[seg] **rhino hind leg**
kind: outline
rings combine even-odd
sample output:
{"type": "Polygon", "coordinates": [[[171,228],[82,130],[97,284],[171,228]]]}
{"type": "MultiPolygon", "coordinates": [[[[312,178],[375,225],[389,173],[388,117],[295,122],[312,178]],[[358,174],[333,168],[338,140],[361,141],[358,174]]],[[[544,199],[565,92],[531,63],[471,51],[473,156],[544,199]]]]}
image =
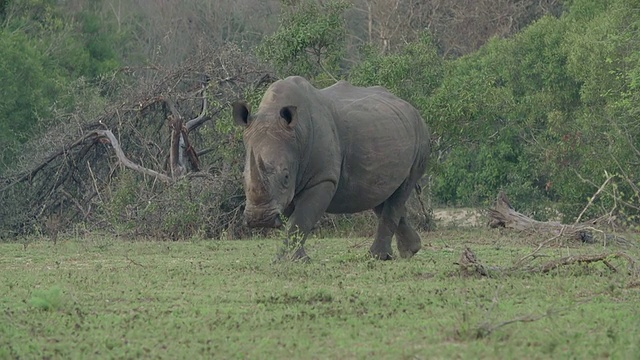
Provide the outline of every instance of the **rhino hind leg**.
{"type": "Polygon", "coordinates": [[[396,236],[397,246],[399,253],[402,258],[409,258],[416,254],[421,248],[421,239],[417,232],[411,226],[408,222],[406,217],[401,217],[398,227],[395,234],[396,236]]]}
{"type": "Polygon", "coordinates": [[[406,211],[405,204],[413,188],[413,183],[409,181],[405,181],[385,202],[375,208],[374,211],[378,217],[378,225],[375,239],[369,251],[373,257],[382,260],[391,260],[393,254],[391,245],[394,234],[400,229],[404,242],[408,245],[399,247],[400,252],[403,257],[406,255],[406,250],[414,249],[414,246],[409,246],[413,238],[411,231],[416,232],[407,225],[406,221],[400,221],[404,218],[406,211]]]}

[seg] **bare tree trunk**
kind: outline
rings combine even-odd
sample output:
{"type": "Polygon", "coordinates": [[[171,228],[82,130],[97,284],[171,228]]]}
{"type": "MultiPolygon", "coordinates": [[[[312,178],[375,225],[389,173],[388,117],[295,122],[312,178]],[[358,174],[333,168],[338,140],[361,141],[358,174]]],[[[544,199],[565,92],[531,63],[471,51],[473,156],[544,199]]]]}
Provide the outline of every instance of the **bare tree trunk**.
{"type": "Polygon", "coordinates": [[[169,119],[171,131],[172,131],[170,149],[170,161],[169,161],[171,177],[175,179],[179,178],[185,173],[186,169],[183,159],[183,150],[181,146],[183,142],[182,133],[182,128],[183,126],[181,117],[172,115],[169,119]]]}
{"type": "Polygon", "coordinates": [[[368,14],[368,43],[371,44],[372,42],[373,22],[373,20],[372,7],[370,2],[367,2],[368,14]]]}

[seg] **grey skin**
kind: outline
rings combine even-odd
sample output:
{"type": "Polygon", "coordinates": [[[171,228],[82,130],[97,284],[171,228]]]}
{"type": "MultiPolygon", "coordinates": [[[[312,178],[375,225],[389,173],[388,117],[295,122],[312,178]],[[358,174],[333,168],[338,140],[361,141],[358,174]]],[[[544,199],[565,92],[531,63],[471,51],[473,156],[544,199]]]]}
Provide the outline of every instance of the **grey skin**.
{"type": "Polygon", "coordinates": [[[400,257],[409,258],[421,249],[420,237],[407,221],[405,203],[426,169],[430,149],[428,128],[415,108],[381,87],[355,87],[344,81],[320,90],[315,88],[303,77],[291,77],[275,82],[268,88],[256,113],[252,115],[248,104],[241,102],[233,103],[233,115],[237,124],[244,127],[244,141],[246,153],[244,180],[246,199],[245,218],[248,225],[254,227],[282,227],[281,214],[288,218],[289,229],[280,257],[308,260],[303,244],[311,230],[324,213],[355,213],[373,209],[378,218],[377,232],[369,253],[374,257],[385,260],[392,259],[392,238],[395,234],[400,257]]]}

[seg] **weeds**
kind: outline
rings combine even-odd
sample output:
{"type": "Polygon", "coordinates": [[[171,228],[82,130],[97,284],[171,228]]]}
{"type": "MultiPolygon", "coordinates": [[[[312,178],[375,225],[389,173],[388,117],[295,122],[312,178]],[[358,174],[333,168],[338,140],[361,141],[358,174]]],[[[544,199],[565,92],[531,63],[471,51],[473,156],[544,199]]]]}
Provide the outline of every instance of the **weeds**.
{"type": "Polygon", "coordinates": [[[41,310],[48,311],[53,311],[57,310],[61,307],[62,303],[62,292],[61,288],[54,286],[47,290],[37,290],[33,292],[33,295],[30,300],[30,304],[34,307],[41,310]]]}

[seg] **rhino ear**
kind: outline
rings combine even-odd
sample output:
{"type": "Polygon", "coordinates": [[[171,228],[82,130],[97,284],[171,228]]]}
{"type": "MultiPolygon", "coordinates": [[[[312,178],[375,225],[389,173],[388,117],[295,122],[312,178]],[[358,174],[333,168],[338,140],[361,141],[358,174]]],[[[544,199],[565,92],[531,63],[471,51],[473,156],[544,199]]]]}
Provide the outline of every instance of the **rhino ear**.
{"type": "Polygon", "coordinates": [[[234,102],[232,106],[233,108],[233,117],[237,125],[245,127],[249,125],[250,119],[250,108],[248,104],[244,102],[234,102]]]}
{"type": "Polygon", "coordinates": [[[296,124],[298,119],[297,108],[296,106],[286,106],[281,108],[280,112],[280,116],[284,119],[291,128],[295,127],[296,124]]]}

